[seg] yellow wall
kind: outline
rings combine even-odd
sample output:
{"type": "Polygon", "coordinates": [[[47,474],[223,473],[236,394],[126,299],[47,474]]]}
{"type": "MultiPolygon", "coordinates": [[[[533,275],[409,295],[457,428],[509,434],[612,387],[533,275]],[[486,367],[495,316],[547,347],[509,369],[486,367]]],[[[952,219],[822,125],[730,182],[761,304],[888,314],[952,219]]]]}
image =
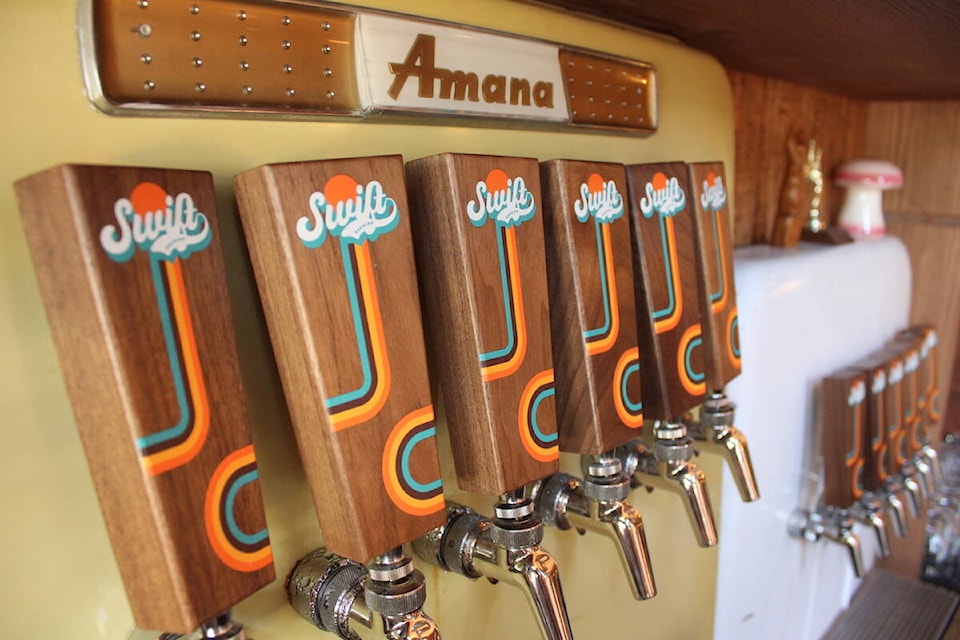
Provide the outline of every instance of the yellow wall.
{"type": "MultiPolygon", "coordinates": [[[[125,637],[132,623],[87,472],[23,236],[11,183],[17,178],[62,162],[125,164],[211,170],[216,178],[232,299],[278,574],[284,575],[297,558],[322,541],[309,501],[239,231],[229,183],[236,172],[267,162],[398,153],[409,159],[444,151],[575,158],[628,162],[723,159],[733,169],[733,112],[727,76],[715,61],[663,40],[529,6],[497,0],[407,2],[380,0],[370,5],[525,34],[650,61],[659,69],[661,131],[649,139],[594,135],[368,124],[110,117],[95,111],[84,96],[75,27],[77,8],[72,0],[6,0],[0,9],[0,62],[4,83],[0,98],[0,135],[5,153],[0,165],[0,429],[0,501],[6,512],[0,533],[0,636],[7,638],[48,637],[56,629],[76,639],[125,637]]],[[[645,517],[660,595],[650,602],[634,602],[609,541],[549,531],[544,544],[558,557],[575,632],[580,639],[635,637],[692,640],[711,637],[716,553],[696,547],[678,498],[659,493],[634,496],[645,517]]],[[[447,638],[536,638],[536,628],[518,591],[425,570],[430,591],[429,609],[447,638]]],[[[238,615],[258,640],[312,638],[318,634],[286,606],[279,580],[238,607],[238,615]]],[[[719,461],[701,457],[718,500],[721,477],[719,461]]],[[[453,495],[489,513],[489,499],[453,495]]],[[[446,486],[456,487],[451,467],[445,466],[446,486]]],[[[564,459],[569,472],[578,472],[576,461],[564,459]]]]}

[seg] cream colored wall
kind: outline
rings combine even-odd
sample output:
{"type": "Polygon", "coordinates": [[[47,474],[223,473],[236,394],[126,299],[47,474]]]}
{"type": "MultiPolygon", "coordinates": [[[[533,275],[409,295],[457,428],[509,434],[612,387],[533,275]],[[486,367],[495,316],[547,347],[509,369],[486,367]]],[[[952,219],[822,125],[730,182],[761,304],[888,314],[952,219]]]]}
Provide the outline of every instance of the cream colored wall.
{"type": "MultiPolygon", "coordinates": [[[[6,0],[0,9],[0,62],[4,84],[0,97],[0,136],[6,154],[0,165],[0,425],[0,502],[5,510],[0,539],[0,637],[51,637],[57,633],[79,639],[126,637],[132,621],[96,503],[41,304],[11,185],[17,178],[62,162],[125,164],[211,170],[216,178],[233,303],[278,574],[284,575],[298,557],[322,541],[303,479],[239,232],[230,187],[233,174],[266,162],[397,153],[409,159],[444,151],[575,158],[627,162],[722,159],[733,172],[733,105],[724,70],[713,60],[662,40],[530,6],[497,0],[407,2],[378,0],[371,5],[540,37],[650,61],[659,69],[661,131],[649,139],[577,134],[388,125],[226,120],[119,118],[97,113],[84,97],[75,31],[76,6],[72,0],[6,0]]],[[[612,546],[607,540],[548,531],[545,545],[558,557],[576,637],[696,640],[711,637],[717,554],[696,547],[679,500],[661,492],[634,496],[645,518],[660,595],[650,602],[633,602],[612,546]]],[[[536,628],[518,590],[439,575],[425,567],[430,589],[429,609],[447,638],[537,638],[536,628]]],[[[284,601],[280,580],[238,606],[238,615],[258,640],[313,638],[319,633],[294,615],[284,601]]],[[[718,460],[701,458],[718,500],[721,469],[718,460]]],[[[489,513],[489,499],[454,495],[489,513]]],[[[447,487],[456,487],[449,464],[444,470],[447,487]]],[[[577,472],[575,460],[564,459],[569,471],[577,472]]]]}

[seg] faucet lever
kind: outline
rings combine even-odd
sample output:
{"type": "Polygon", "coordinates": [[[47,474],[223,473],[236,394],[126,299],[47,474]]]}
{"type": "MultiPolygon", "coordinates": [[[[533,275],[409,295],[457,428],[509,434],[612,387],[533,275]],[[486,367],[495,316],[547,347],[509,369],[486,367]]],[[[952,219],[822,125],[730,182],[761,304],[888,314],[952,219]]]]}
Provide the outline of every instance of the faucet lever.
{"type": "Polygon", "coordinates": [[[917,518],[924,512],[924,488],[922,484],[918,482],[914,475],[904,471],[902,482],[908,498],[908,506],[912,517],[917,518]]]}
{"type": "Polygon", "coordinates": [[[886,522],[882,515],[883,504],[880,499],[872,494],[867,494],[859,502],[854,504],[851,513],[855,519],[873,528],[876,535],[879,549],[881,557],[889,557],[890,553],[889,541],[886,529],[886,522]]]}
{"type": "Polygon", "coordinates": [[[905,538],[909,531],[909,527],[903,502],[897,494],[898,493],[891,490],[884,490],[883,497],[888,513],[890,514],[895,534],[900,538],[905,538]]]}
{"type": "Polygon", "coordinates": [[[823,537],[846,547],[855,577],[862,578],[865,574],[865,568],[862,551],[862,545],[859,538],[853,531],[853,521],[847,511],[827,506],[811,512],[804,509],[796,509],[791,515],[788,522],[788,531],[791,536],[815,543],[823,537]]]}
{"type": "Polygon", "coordinates": [[[750,454],[747,440],[744,434],[734,426],[735,404],[722,393],[712,393],[704,403],[701,413],[701,422],[687,425],[692,437],[707,444],[709,448],[719,450],[724,456],[738,488],[741,498],[745,502],[752,502],[761,498],[750,454]]]}

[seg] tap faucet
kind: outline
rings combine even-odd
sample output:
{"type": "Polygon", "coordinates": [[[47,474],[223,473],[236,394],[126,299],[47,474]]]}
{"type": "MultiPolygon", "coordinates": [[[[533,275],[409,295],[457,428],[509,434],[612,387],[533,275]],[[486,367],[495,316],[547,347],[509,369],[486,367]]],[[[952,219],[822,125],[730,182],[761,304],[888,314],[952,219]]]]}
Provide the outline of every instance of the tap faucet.
{"type": "Polygon", "coordinates": [[[531,493],[544,524],[563,530],[574,529],[582,534],[591,531],[609,538],[616,544],[626,573],[629,578],[635,599],[642,600],[653,598],[657,593],[641,514],[627,499],[631,489],[629,478],[623,474],[621,461],[610,453],[599,456],[583,456],[585,475],[583,481],[565,473],[558,473],[536,483],[531,493]]]}
{"type": "Polygon", "coordinates": [[[890,557],[890,548],[885,519],[882,514],[885,505],[878,497],[865,494],[861,500],[853,504],[850,510],[851,516],[856,520],[872,528],[875,533],[881,557],[890,557]]]}
{"type": "Polygon", "coordinates": [[[792,513],[788,523],[788,531],[790,535],[810,542],[816,542],[825,537],[831,541],[842,545],[847,549],[852,568],[856,577],[861,578],[865,575],[865,568],[862,551],[862,544],[859,538],[853,531],[853,519],[847,510],[826,506],[822,506],[814,511],[798,509],[792,513]]]}
{"type": "Polygon", "coordinates": [[[445,570],[473,579],[485,577],[494,582],[505,582],[523,590],[535,614],[544,640],[572,640],[573,636],[562,591],[558,568],[552,555],[540,546],[543,535],[543,526],[534,507],[534,502],[520,490],[502,495],[495,507],[495,517],[490,520],[466,506],[447,502],[447,520],[440,526],[413,541],[413,548],[418,557],[445,570]]]}
{"type": "Polygon", "coordinates": [[[378,556],[366,567],[355,561],[334,554],[323,548],[313,551],[296,564],[286,582],[288,601],[300,615],[320,629],[331,633],[344,640],[369,640],[380,637],[389,640],[440,640],[441,636],[432,619],[421,610],[426,596],[423,574],[415,569],[409,556],[399,547],[378,556]]]}
{"type": "Polygon", "coordinates": [[[656,422],[654,427],[655,441],[652,449],[639,438],[615,450],[633,487],[644,485],[653,488],[664,488],[677,493],[681,496],[698,542],[701,547],[716,546],[718,538],[714,515],[704,472],[691,460],[695,454],[693,445],[682,422],[656,422]]]}
{"type": "Polygon", "coordinates": [[[760,495],[746,438],[743,433],[734,426],[734,418],[736,405],[721,392],[715,391],[709,395],[702,407],[699,421],[685,420],[689,435],[707,451],[717,452],[724,456],[738,488],[741,498],[745,502],[752,502],[758,500],[760,495]]]}

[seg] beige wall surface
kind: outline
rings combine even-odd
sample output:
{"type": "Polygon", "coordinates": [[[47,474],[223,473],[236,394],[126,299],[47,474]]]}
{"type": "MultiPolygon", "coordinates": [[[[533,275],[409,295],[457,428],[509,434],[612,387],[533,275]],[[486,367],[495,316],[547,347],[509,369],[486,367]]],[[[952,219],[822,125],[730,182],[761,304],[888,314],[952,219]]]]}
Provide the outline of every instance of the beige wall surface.
{"type": "MultiPolygon", "coordinates": [[[[400,153],[408,159],[446,151],[629,162],[724,160],[733,179],[733,108],[726,74],[715,61],[664,40],[530,6],[497,0],[407,2],[378,0],[376,6],[568,43],[652,62],[659,71],[661,131],[648,139],[599,135],[403,125],[114,117],[97,112],[84,96],[76,31],[77,8],[73,0],[7,0],[0,9],[0,58],[5,80],[0,99],[0,137],[6,150],[0,168],[0,383],[0,499],[6,511],[0,534],[0,636],[7,638],[51,637],[56,633],[79,639],[124,638],[133,624],[93,492],[44,314],[11,186],[20,177],[63,162],[161,166],[214,172],[230,288],[278,575],[285,575],[297,558],[323,542],[304,481],[240,232],[230,185],[234,173],[268,162],[400,153]]],[[[610,541],[549,531],[544,544],[558,557],[576,637],[696,640],[712,636],[716,552],[697,548],[678,499],[659,492],[634,496],[644,514],[660,595],[650,602],[633,602],[610,541]]],[[[430,593],[428,608],[447,638],[536,638],[536,627],[518,590],[471,581],[425,569],[430,593]]],[[[237,607],[237,615],[258,640],[312,638],[318,633],[289,609],[279,580],[237,607]]],[[[717,500],[722,476],[719,461],[701,457],[717,500]]],[[[489,498],[459,495],[450,496],[490,513],[489,498]]],[[[457,486],[449,463],[443,469],[447,488],[457,486]]],[[[577,460],[563,459],[568,471],[578,473],[577,460]]]]}

